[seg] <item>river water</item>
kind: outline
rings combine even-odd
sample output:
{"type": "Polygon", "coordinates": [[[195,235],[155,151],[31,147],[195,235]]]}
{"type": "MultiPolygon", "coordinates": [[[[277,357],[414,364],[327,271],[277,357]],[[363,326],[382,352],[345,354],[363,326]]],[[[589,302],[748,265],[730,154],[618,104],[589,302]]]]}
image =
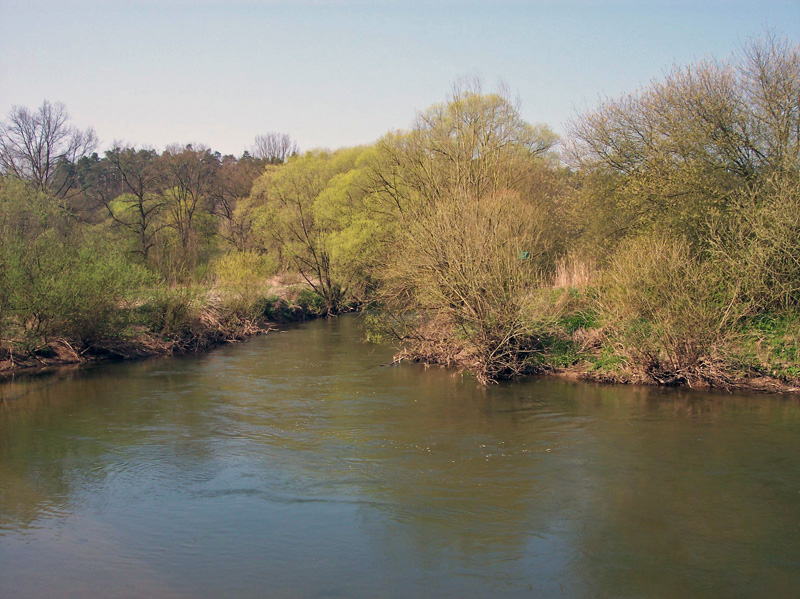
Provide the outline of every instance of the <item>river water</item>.
{"type": "Polygon", "coordinates": [[[452,371],[415,365],[387,366],[393,349],[361,342],[361,321],[353,316],[317,321],[200,356],[111,365],[0,384],[0,598],[196,598],[645,597],[797,597],[800,590],[800,404],[795,398],[603,386],[546,378],[483,387],[452,371]]]}

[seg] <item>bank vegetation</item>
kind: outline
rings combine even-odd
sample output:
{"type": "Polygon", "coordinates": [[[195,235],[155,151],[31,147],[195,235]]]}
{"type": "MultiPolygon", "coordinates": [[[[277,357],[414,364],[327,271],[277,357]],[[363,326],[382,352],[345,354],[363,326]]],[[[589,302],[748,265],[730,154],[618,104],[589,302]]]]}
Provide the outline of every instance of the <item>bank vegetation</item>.
{"type": "Polygon", "coordinates": [[[185,351],[252,334],[276,320],[363,309],[370,338],[397,342],[398,357],[461,368],[484,383],[526,374],[562,371],[600,380],[676,385],[788,389],[800,386],[800,46],[770,33],[747,43],[728,60],[710,59],[675,68],[659,79],[574,117],[563,140],[545,125],[527,123],[505,92],[486,92],[476,80],[456,83],[445,101],[419,113],[408,129],[392,132],[367,147],[301,152],[287,135],[265,134],[241,157],[223,156],[199,145],[170,146],[162,152],[116,144],[99,157],[93,133],[72,128],[63,107],[45,102],[37,112],[15,107],[0,129],[0,359],[9,364],[54,355],[135,355],[154,345],[185,351]]]}

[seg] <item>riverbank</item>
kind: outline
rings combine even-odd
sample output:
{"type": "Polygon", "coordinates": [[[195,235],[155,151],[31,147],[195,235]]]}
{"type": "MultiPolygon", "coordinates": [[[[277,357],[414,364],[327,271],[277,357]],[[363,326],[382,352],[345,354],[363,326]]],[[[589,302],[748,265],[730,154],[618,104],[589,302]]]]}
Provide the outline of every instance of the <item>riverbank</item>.
{"type": "MultiPolygon", "coordinates": [[[[0,364],[0,381],[22,374],[41,374],[64,367],[165,356],[175,356],[201,353],[224,344],[240,342],[277,330],[279,325],[317,318],[324,313],[321,301],[307,286],[295,284],[272,287],[268,297],[261,296],[244,311],[240,303],[235,310],[232,303],[217,292],[208,291],[201,306],[185,314],[180,324],[174,323],[158,332],[140,325],[129,329],[117,337],[100,340],[78,349],[65,338],[51,339],[34,350],[14,352],[5,347],[0,364]]],[[[695,389],[768,393],[800,393],[800,380],[773,369],[774,375],[767,374],[769,346],[762,338],[760,343],[762,366],[758,368],[753,361],[747,368],[726,370],[718,364],[711,376],[685,376],[659,377],[645,370],[642,363],[627,363],[619,356],[611,354],[600,329],[585,330],[581,327],[557,339],[551,338],[547,349],[536,354],[526,370],[508,378],[525,378],[531,376],[545,376],[613,385],[685,387],[695,389]]],[[[434,344],[407,345],[395,355],[395,362],[416,362],[474,374],[478,364],[473,354],[451,339],[434,344]]]]}
{"type": "Polygon", "coordinates": [[[320,300],[309,288],[300,284],[270,286],[269,294],[245,299],[212,289],[201,292],[178,290],[167,301],[143,303],[130,309],[123,320],[126,324],[116,334],[90,340],[79,340],[57,337],[42,340],[34,345],[7,340],[0,348],[0,380],[11,378],[23,373],[34,373],[71,365],[80,365],[110,361],[133,360],[161,356],[197,354],[227,343],[240,342],[276,329],[278,325],[309,320],[321,316],[323,312],[320,300]]]}
{"type": "MultiPolygon", "coordinates": [[[[727,378],[725,382],[720,381],[676,379],[668,381],[661,381],[651,377],[627,373],[598,370],[594,364],[585,362],[567,367],[543,367],[532,370],[514,379],[522,379],[533,377],[551,377],[610,385],[653,387],[682,387],[696,390],[721,391],[729,392],[738,391],[772,394],[800,393],[800,381],[788,381],[780,378],[762,375],[746,377],[727,378]]],[[[468,368],[453,359],[443,361],[422,359],[414,356],[412,352],[401,351],[396,358],[396,362],[408,361],[463,372],[469,372],[468,368]]]]}
{"type": "Polygon", "coordinates": [[[597,371],[585,365],[566,368],[555,369],[548,374],[561,378],[613,385],[660,386],[684,387],[698,390],[735,391],[744,391],[773,394],[788,393],[800,393],[800,385],[796,382],[788,382],[775,377],[761,376],[733,379],[724,384],[705,381],[690,382],[683,380],[670,383],[660,382],[650,377],[634,377],[597,371]]]}
{"type": "Polygon", "coordinates": [[[796,354],[798,350],[798,330],[795,316],[766,315],[744,320],[715,346],[707,348],[682,362],[665,352],[661,355],[633,350],[619,342],[618,333],[584,308],[566,311],[520,343],[515,349],[514,360],[506,360],[514,369],[498,370],[492,378],[486,376],[485,356],[456,335],[443,328],[427,328],[425,336],[408,339],[395,360],[435,365],[470,373],[481,383],[488,384],[505,379],[516,379],[528,376],[551,376],[607,384],[672,387],[726,391],[750,391],[762,393],[800,393],[800,376],[796,354]]]}
{"type": "Polygon", "coordinates": [[[13,377],[20,373],[32,371],[41,371],[68,365],[78,365],[109,361],[133,360],[151,357],[173,355],[182,355],[202,352],[223,344],[242,341],[256,335],[265,334],[274,328],[272,322],[250,322],[245,329],[239,330],[207,326],[177,335],[164,337],[143,331],[137,336],[103,341],[92,345],[78,352],[66,339],[54,339],[35,349],[21,353],[7,352],[5,360],[0,360],[0,380],[13,377]]]}

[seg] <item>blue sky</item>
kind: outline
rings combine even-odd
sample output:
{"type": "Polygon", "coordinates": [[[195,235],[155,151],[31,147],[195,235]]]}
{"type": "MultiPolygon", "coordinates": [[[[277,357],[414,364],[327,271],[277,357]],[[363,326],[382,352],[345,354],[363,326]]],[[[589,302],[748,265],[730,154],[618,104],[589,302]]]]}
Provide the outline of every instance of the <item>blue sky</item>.
{"type": "Polygon", "coordinates": [[[545,122],[559,133],[575,112],[594,105],[600,97],[630,92],[663,74],[672,64],[687,64],[709,55],[725,58],[749,37],[758,36],[770,27],[792,40],[800,40],[800,0],[770,1],[605,1],[551,0],[476,2],[452,0],[361,1],[153,0],[0,0],[0,116],[5,117],[12,105],[37,106],[45,99],[64,102],[75,124],[94,127],[105,148],[114,140],[162,148],[169,143],[204,143],[224,153],[240,154],[259,132],[289,132],[302,148],[347,146],[374,141],[387,131],[409,126],[416,112],[444,99],[457,77],[479,75],[489,91],[501,80],[521,102],[522,115],[531,122],[545,122]]]}

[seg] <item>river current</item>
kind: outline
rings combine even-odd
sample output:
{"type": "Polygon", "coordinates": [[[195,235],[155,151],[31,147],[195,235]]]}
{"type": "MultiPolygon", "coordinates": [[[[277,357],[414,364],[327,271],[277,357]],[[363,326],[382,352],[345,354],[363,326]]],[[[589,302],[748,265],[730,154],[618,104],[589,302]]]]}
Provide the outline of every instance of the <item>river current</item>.
{"type": "Polygon", "coordinates": [[[798,398],[597,385],[550,378],[535,378],[485,387],[458,372],[409,364],[390,367],[393,348],[365,343],[360,318],[351,316],[312,322],[196,356],[107,365],[0,383],[0,598],[317,598],[624,597],[663,598],[798,597],[800,586],[800,405],[798,398]]]}

